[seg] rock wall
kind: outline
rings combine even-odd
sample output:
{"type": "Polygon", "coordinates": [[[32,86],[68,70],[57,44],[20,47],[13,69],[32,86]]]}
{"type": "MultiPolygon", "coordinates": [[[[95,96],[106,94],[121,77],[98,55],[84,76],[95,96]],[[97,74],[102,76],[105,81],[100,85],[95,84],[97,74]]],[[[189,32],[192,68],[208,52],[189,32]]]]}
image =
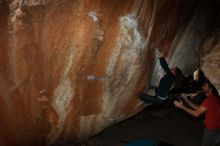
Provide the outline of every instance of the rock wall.
{"type": "Polygon", "coordinates": [[[202,60],[201,62],[202,70],[203,70],[205,74],[216,88],[218,89],[219,93],[220,93],[220,56],[220,26],[218,29],[214,31],[211,35],[207,36],[207,38],[202,42],[200,50],[201,60],[202,60]]]}
{"type": "Polygon", "coordinates": [[[0,145],[4,146],[21,145],[41,146],[59,142],[74,143],[92,136],[107,127],[131,116],[142,110],[146,106],[138,98],[138,94],[143,91],[150,81],[156,83],[158,79],[158,74],[161,70],[154,56],[155,49],[157,48],[164,53],[171,66],[180,66],[186,74],[192,72],[199,65],[198,45],[209,30],[212,6],[208,1],[185,0],[70,0],[0,0],[0,7],[0,117],[0,145]]]}

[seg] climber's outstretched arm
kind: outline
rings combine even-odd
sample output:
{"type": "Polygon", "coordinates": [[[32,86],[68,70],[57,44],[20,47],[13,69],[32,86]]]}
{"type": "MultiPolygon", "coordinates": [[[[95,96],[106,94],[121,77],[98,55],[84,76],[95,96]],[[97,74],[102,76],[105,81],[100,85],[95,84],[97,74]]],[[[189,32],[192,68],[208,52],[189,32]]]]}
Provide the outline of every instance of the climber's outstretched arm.
{"type": "Polygon", "coordinates": [[[162,67],[167,74],[170,74],[171,72],[169,67],[164,57],[161,57],[160,59],[160,63],[162,67]]]}
{"type": "Polygon", "coordinates": [[[163,54],[156,48],[156,52],[155,50],[156,55],[159,59],[160,60],[160,64],[164,70],[167,74],[171,73],[171,72],[167,63],[164,57],[163,58],[163,54]]]}

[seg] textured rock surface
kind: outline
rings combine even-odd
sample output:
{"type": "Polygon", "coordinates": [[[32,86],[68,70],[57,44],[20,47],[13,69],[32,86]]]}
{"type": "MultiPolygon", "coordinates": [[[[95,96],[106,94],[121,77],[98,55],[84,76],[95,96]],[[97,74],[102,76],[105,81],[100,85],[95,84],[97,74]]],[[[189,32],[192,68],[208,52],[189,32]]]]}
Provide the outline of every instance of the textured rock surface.
{"type": "Polygon", "coordinates": [[[202,64],[201,62],[202,68],[203,70],[206,75],[207,76],[208,76],[210,80],[215,86],[218,90],[220,94],[220,30],[218,29],[215,31],[205,39],[201,46],[201,51],[202,64]]]}
{"type": "Polygon", "coordinates": [[[108,126],[134,115],[144,107],[137,97],[151,79],[155,85],[160,74],[156,73],[161,70],[158,64],[154,59],[155,48],[159,48],[167,57],[171,66],[179,65],[187,75],[197,67],[199,63],[198,46],[204,36],[208,32],[212,16],[210,12],[211,6],[207,1],[185,0],[181,1],[173,0],[68,0],[0,0],[0,105],[0,145],[4,146],[19,145],[46,145],[58,142],[76,142],[99,132],[108,126]]]}

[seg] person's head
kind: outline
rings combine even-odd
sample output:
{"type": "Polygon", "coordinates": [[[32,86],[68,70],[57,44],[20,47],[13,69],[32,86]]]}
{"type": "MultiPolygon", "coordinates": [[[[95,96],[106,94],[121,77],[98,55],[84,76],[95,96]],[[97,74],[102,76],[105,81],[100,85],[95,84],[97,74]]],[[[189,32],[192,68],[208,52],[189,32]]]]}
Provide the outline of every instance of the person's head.
{"type": "Polygon", "coordinates": [[[202,86],[203,93],[204,91],[206,94],[210,94],[212,92],[211,83],[209,81],[205,81],[202,86]]]}
{"type": "Polygon", "coordinates": [[[204,91],[207,96],[211,94],[215,95],[218,99],[220,103],[220,98],[219,94],[217,90],[214,86],[215,85],[212,85],[210,81],[207,80],[203,82],[203,83],[202,87],[203,93],[204,91]]]}
{"type": "Polygon", "coordinates": [[[180,75],[181,74],[182,76],[182,71],[177,67],[175,67],[171,69],[171,73],[174,75],[180,75]]]}
{"type": "Polygon", "coordinates": [[[177,88],[181,86],[184,79],[184,76],[181,70],[177,67],[173,68],[172,67],[171,71],[174,76],[175,74],[175,85],[177,88]]]}
{"type": "Polygon", "coordinates": [[[171,69],[171,73],[174,75],[176,75],[176,67],[172,68],[171,69]]]}

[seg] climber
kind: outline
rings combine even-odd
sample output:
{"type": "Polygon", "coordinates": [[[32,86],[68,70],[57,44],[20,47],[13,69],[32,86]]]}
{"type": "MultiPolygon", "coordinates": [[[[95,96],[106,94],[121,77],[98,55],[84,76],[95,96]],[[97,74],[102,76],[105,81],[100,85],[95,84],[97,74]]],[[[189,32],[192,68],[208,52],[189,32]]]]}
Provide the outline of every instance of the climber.
{"type": "Polygon", "coordinates": [[[198,117],[204,113],[205,113],[205,118],[204,122],[205,126],[204,134],[202,142],[202,146],[215,146],[220,145],[220,97],[217,90],[216,89],[209,81],[205,81],[202,87],[202,89],[205,93],[207,97],[203,102],[201,105],[196,105],[184,98],[183,100],[184,100],[192,107],[190,108],[189,108],[183,104],[184,103],[180,100],[181,101],[175,101],[174,104],[177,108],[179,108],[196,117],[198,117]]]}
{"type": "Polygon", "coordinates": [[[200,90],[202,90],[202,88],[201,88],[203,83],[206,79],[206,78],[202,70],[200,69],[197,70],[190,76],[186,78],[185,84],[183,88],[182,89],[183,92],[186,93],[195,93],[199,91],[200,90]]]}
{"type": "Polygon", "coordinates": [[[176,84],[180,84],[179,83],[182,79],[182,71],[177,67],[170,69],[169,68],[167,63],[165,59],[162,54],[158,51],[156,51],[156,55],[159,57],[160,61],[160,63],[166,74],[160,79],[159,85],[157,89],[156,90],[156,95],[154,96],[143,93],[141,93],[139,98],[143,101],[149,103],[151,103],[155,105],[159,105],[159,106],[163,104],[164,102],[168,97],[168,93],[171,88],[176,84]]]}
{"type": "Polygon", "coordinates": [[[187,98],[188,98],[194,103],[199,105],[203,102],[206,97],[205,93],[202,90],[202,88],[203,82],[207,80],[203,72],[201,72],[203,71],[199,69],[195,71],[191,76],[187,77],[185,81],[184,80],[184,84],[179,93],[182,93],[181,96],[187,98]]]}

